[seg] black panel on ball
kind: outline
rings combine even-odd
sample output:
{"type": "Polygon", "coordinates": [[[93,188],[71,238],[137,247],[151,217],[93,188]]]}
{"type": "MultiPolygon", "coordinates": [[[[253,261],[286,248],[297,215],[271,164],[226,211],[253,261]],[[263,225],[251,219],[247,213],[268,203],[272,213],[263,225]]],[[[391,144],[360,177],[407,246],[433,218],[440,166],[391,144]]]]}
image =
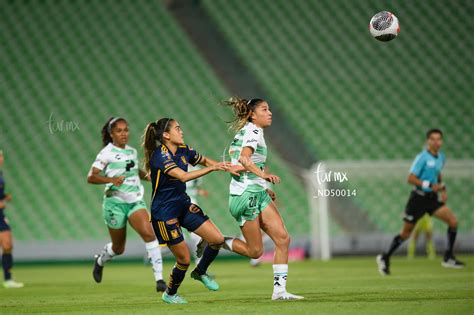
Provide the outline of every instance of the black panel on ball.
{"type": "Polygon", "coordinates": [[[383,34],[385,35],[376,36],[375,38],[380,41],[390,41],[396,37],[396,35],[394,34],[383,34]]]}

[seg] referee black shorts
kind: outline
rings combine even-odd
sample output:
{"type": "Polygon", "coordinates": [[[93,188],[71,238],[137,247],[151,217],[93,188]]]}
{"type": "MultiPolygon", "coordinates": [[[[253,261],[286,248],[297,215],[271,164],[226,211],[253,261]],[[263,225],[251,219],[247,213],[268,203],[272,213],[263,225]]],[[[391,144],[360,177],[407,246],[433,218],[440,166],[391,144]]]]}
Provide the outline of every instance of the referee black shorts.
{"type": "Polygon", "coordinates": [[[431,217],[435,211],[442,207],[445,203],[438,201],[438,194],[434,192],[430,192],[428,193],[417,190],[413,190],[411,193],[405,208],[405,214],[403,220],[407,222],[414,224],[427,212],[431,217]]]}

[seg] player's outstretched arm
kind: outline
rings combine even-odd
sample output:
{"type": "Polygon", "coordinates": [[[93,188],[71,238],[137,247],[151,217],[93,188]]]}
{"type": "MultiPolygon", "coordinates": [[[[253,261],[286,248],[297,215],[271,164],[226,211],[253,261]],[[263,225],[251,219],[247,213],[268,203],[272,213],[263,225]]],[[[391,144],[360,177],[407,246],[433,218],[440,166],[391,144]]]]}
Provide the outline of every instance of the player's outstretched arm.
{"type": "Polygon", "coordinates": [[[239,159],[239,161],[246,170],[272,183],[273,184],[277,184],[281,182],[280,178],[277,176],[272,174],[266,173],[259,168],[253,163],[251,159],[251,155],[253,154],[253,148],[249,147],[244,147],[241,152],[239,159]]]}
{"type": "MultiPolygon", "coordinates": [[[[230,165],[226,171],[234,175],[239,176],[241,171],[242,172],[246,170],[245,169],[243,166],[237,165],[230,165]]],[[[199,164],[206,167],[212,166],[217,164],[218,162],[207,157],[203,156],[202,157],[199,163],[197,164],[199,164]]]]}
{"type": "Polygon", "coordinates": [[[186,172],[181,169],[177,167],[170,170],[167,174],[179,180],[184,183],[190,181],[208,174],[214,171],[227,171],[231,165],[227,162],[217,162],[216,164],[197,170],[189,172],[186,172]]]}

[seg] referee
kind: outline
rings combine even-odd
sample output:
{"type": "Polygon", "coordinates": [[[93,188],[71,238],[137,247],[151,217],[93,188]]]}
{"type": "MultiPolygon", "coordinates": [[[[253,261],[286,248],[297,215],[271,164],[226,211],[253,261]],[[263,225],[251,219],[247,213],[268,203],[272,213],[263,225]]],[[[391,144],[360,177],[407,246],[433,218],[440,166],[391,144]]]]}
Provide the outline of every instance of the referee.
{"type": "Polygon", "coordinates": [[[393,253],[405,240],[409,238],[417,221],[426,213],[443,221],[448,225],[447,235],[448,247],[446,251],[441,266],[448,268],[454,268],[459,269],[464,267],[464,264],[456,259],[453,253],[453,249],[457,232],[457,221],[456,217],[450,208],[445,205],[447,198],[447,191],[446,187],[442,181],[441,171],[445,163],[445,155],[440,151],[443,141],[443,132],[439,129],[430,129],[426,135],[426,139],[427,148],[417,155],[411,167],[408,179],[408,183],[415,186],[411,193],[405,209],[404,224],[401,233],[394,237],[388,251],[377,256],[376,260],[380,274],[384,276],[390,274],[390,257],[393,253]]]}

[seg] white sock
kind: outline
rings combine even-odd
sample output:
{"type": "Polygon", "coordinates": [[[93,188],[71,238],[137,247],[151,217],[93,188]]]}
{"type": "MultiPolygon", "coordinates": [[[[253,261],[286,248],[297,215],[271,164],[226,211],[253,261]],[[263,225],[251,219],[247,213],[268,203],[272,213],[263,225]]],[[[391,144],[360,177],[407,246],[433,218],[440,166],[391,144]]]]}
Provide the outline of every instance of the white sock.
{"type": "Polygon", "coordinates": [[[288,270],[288,264],[273,264],[274,280],[274,293],[277,293],[286,292],[286,285],[288,270]]]}
{"type": "Polygon", "coordinates": [[[149,260],[152,265],[155,281],[162,280],[163,278],[162,274],[163,268],[162,258],[161,251],[159,247],[159,244],[157,240],[154,240],[154,241],[146,243],[145,244],[148,255],[149,260]]]}
{"type": "Polygon", "coordinates": [[[104,249],[102,250],[97,262],[98,262],[99,265],[102,266],[108,261],[112,259],[116,254],[112,249],[112,243],[107,243],[104,247],[104,249]]]}
{"type": "Polygon", "coordinates": [[[225,237],[225,241],[224,248],[230,251],[233,251],[232,245],[233,245],[234,238],[229,237],[225,237]]]}

